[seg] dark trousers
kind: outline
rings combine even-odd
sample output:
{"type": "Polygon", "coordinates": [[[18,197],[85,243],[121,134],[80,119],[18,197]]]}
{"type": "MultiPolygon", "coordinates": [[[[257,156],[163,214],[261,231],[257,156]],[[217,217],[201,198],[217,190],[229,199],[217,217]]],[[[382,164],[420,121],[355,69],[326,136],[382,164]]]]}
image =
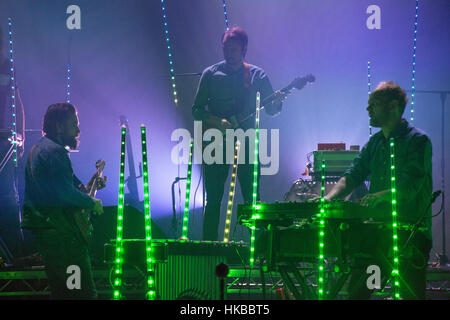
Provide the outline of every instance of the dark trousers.
{"type": "Polygon", "coordinates": [[[97,296],[87,246],[78,239],[72,236],[53,230],[45,230],[36,233],[37,242],[39,251],[43,257],[52,299],[95,299],[97,296]],[[68,266],[78,266],[80,271],[80,288],[69,288],[68,283],[74,283],[68,278],[75,274],[73,271],[68,270],[68,266]]]}
{"type": "MultiPolygon", "coordinates": [[[[203,240],[217,241],[219,236],[219,230],[221,202],[224,194],[225,184],[230,171],[231,165],[226,163],[225,159],[226,155],[226,142],[225,140],[223,153],[224,157],[223,164],[207,164],[203,163],[204,184],[205,184],[207,203],[206,201],[205,213],[203,223],[203,240]]],[[[246,139],[245,148],[245,153],[246,157],[245,164],[238,164],[237,176],[245,203],[251,203],[253,199],[254,164],[250,164],[248,139],[246,139]]],[[[257,181],[259,187],[260,170],[258,170],[257,181]]],[[[257,198],[259,201],[259,190],[258,188],[257,198]]],[[[227,195],[229,186],[227,185],[227,195]]]]}
{"type": "MultiPolygon", "coordinates": [[[[356,259],[352,271],[349,283],[349,299],[356,300],[369,299],[372,291],[367,288],[367,280],[370,275],[366,273],[367,267],[371,265],[376,265],[380,267],[381,277],[382,281],[381,286],[385,284],[387,279],[390,277],[392,269],[392,230],[371,230],[367,232],[359,243],[353,243],[352,246],[359,246],[360,252],[367,253],[367,257],[363,257],[356,259]]],[[[426,271],[429,254],[431,247],[431,241],[424,236],[421,232],[417,232],[416,234],[405,250],[402,250],[403,245],[411,233],[408,231],[398,231],[400,254],[399,252],[400,298],[408,300],[425,299],[426,281],[426,271]]]]}

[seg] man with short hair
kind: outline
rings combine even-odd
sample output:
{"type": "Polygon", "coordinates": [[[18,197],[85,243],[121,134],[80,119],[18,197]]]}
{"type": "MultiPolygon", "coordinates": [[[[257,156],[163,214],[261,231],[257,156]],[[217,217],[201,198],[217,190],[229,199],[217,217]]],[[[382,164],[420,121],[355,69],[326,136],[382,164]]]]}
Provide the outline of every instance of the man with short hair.
{"type": "MultiPolygon", "coordinates": [[[[248,43],[248,36],[241,27],[233,27],[225,32],[222,37],[222,45],[224,60],[205,69],[202,74],[193,106],[192,113],[195,120],[202,121],[203,129],[210,128],[219,129],[223,134],[228,129],[242,128],[244,131],[255,126],[255,116],[248,117],[255,111],[256,101],[256,92],[260,92],[262,100],[274,93],[268,77],[261,68],[244,62],[248,43]]],[[[224,149],[222,163],[203,164],[204,180],[207,197],[203,227],[203,239],[217,241],[221,203],[224,191],[224,185],[228,176],[230,165],[226,163],[226,158],[230,159],[230,155],[226,156],[226,143],[225,138],[223,144],[224,149]]],[[[238,177],[245,203],[251,202],[253,190],[253,163],[249,163],[249,151],[247,138],[245,145],[246,163],[238,165],[238,177]]],[[[287,94],[277,91],[276,96],[273,102],[265,106],[266,112],[270,115],[277,115],[281,110],[283,100],[287,94]]]]}
{"type": "MultiPolygon", "coordinates": [[[[395,156],[397,211],[399,225],[404,227],[413,225],[420,222],[420,229],[404,250],[402,248],[410,234],[411,229],[399,228],[400,270],[400,296],[404,299],[425,299],[425,276],[429,253],[431,246],[431,208],[430,204],[432,193],[432,151],[431,142],[425,133],[409,125],[402,116],[408,100],[405,91],[392,81],[380,83],[370,95],[367,110],[369,114],[371,126],[382,128],[379,132],[373,135],[354,161],[352,166],[325,197],[326,200],[342,199],[370,176],[370,192],[361,199],[361,204],[386,211],[386,223],[391,217],[390,139],[394,138],[395,156]]],[[[392,247],[392,229],[379,230],[378,225],[372,229],[366,224],[363,241],[351,245],[360,246],[361,252],[372,253],[372,258],[358,260],[354,268],[349,288],[351,299],[365,299],[370,297],[370,292],[367,288],[364,276],[367,267],[372,264],[380,266],[382,275],[389,276],[391,272],[392,257],[389,251],[392,247]]]]}
{"type": "Polygon", "coordinates": [[[26,165],[25,180],[25,194],[22,227],[32,230],[36,236],[39,250],[43,257],[52,299],[89,299],[96,298],[96,294],[87,245],[83,240],[74,218],[74,211],[84,209],[101,214],[103,210],[101,200],[90,198],[80,184],[80,180],[74,175],[71,162],[68,155],[69,149],[77,149],[80,130],[77,112],[74,106],[68,103],[57,103],[49,106],[44,117],[43,126],[44,136],[35,144],[30,152],[26,165]],[[72,274],[68,273],[68,266],[78,266],[80,271],[80,287],[69,288],[68,277],[72,274]]]}

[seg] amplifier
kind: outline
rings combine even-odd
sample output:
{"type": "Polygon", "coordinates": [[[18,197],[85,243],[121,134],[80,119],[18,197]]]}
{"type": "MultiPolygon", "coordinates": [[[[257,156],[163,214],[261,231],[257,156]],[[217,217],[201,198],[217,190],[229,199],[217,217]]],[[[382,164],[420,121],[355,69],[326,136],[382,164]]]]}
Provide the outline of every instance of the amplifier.
{"type": "Polygon", "coordinates": [[[321,167],[322,161],[325,161],[326,166],[325,171],[325,176],[342,176],[348,168],[349,169],[353,161],[359,153],[359,151],[345,150],[334,150],[332,151],[314,151],[314,175],[317,180],[318,176],[320,178],[321,167]]]}
{"type": "MultiPolygon", "coordinates": [[[[219,279],[214,274],[218,263],[236,264],[240,265],[248,260],[249,252],[248,246],[242,243],[232,243],[208,241],[153,240],[153,246],[156,262],[155,267],[155,279],[158,298],[162,300],[192,299],[199,300],[220,299],[219,279]]],[[[124,241],[124,263],[141,267],[145,270],[145,241],[141,239],[129,239],[124,241]]],[[[113,263],[115,245],[113,241],[105,246],[105,263],[113,263]]]]}

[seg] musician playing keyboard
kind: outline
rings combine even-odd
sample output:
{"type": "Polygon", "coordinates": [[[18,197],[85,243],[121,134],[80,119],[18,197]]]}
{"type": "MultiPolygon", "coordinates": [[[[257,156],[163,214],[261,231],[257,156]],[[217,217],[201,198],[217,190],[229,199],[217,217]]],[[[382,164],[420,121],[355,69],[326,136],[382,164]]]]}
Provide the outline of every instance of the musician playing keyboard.
{"type": "MultiPolygon", "coordinates": [[[[354,161],[351,167],[326,196],[325,200],[342,199],[368,178],[370,182],[369,193],[361,199],[361,204],[386,210],[386,218],[390,217],[391,202],[390,151],[389,141],[391,137],[395,139],[395,160],[398,220],[401,224],[414,224],[424,216],[421,232],[416,233],[406,249],[400,252],[400,296],[404,299],[425,299],[425,276],[428,258],[432,243],[431,234],[431,208],[430,204],[432,192],[432,149],[430,140],[425,133],[411,126],[402,116],[408,99],[404,90],[392,81],[380,83],[369,97],[367,110],[369,114],[371,126],[381,128],[379,132],[372,136],[354,161]]],[[[361,259],[355,263],[349,289],[351,299],[369,299],[371,292],[366,286],[366,268],[370,265],[379,265],[383,277],[391,273],[389,251],[392,247],[392,230],[378,231],[374,230],[366,235],[366,240],[361,244],[361,250],[373,252],[373,258],[361,259]]],[[[400,249],[411,231],[399,230],[399,247],[400,249]]]]}

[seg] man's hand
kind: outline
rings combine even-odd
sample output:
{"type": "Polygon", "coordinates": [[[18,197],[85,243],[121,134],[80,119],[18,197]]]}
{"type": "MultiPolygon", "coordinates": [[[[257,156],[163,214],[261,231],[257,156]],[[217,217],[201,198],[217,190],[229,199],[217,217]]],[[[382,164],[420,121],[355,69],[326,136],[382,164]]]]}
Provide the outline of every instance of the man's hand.
{"type": "Polygon", "coordinates": [[[375,193],[373,193],[365,195],[360,201],[361,205],[372,207],[376,207],[381,204],[390,201],[390,190],[386,190],[375,193]]]}
{"type": "Polygon", "coordinates": [[[99,215],[103,214],[103,208],[102,203],[100,199],[94,199],[96,198],[92,199],[95,201],[95,205],[93,209],[91,210],[94,212],[98,214],[99,215]]]}

